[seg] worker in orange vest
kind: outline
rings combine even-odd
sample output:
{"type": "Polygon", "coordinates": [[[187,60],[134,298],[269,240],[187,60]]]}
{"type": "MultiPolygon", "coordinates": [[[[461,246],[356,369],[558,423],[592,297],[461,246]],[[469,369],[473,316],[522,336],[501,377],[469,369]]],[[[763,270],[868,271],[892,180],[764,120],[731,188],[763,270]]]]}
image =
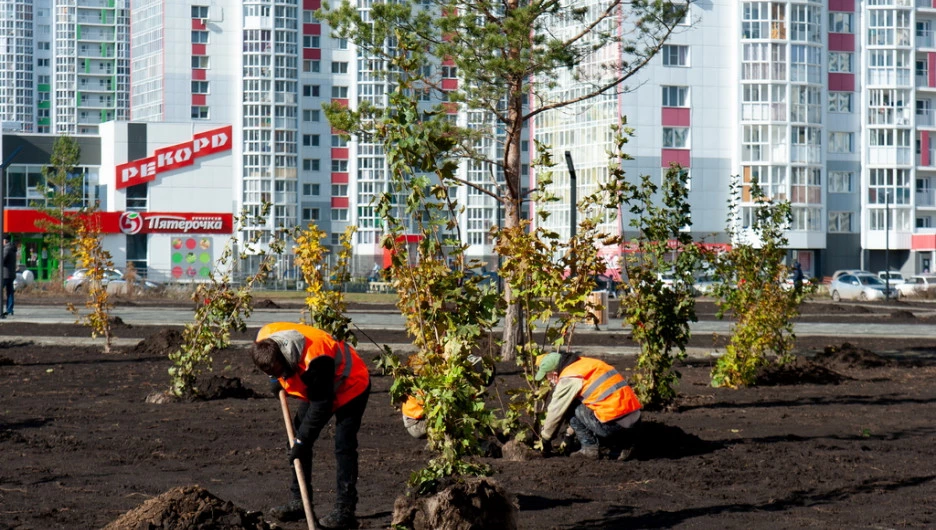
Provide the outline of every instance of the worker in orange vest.
{"type": "MultiPolygon", "coordinates": [[[[277,395],[282,388],[289,395],[300,400],[293,418],[296,435],[289,457],[290,468],[294,459],[300,460],[307,481],[311,479],[312,448],[320,433],[333,415],[336,419],[335,446],[337,484],[335,509],[317,523],[325,529],[356,527],[355,511],[358,498],[357,489],[358,467],[357,436],[366,407],[370,391],[370,379],[366,365],[351,345],[335,339],[326,332],[306,325],[279,322],[269,324],[261,328],[252,349],[252,357],[258,368],[274,378],[270,387],[277,395]]],[[[305,515],[298,481],[293,473],[292,498],[288,504],[271,509],[270,514],[283,521],[293,521],[303,519],[305,515]]],[[[313,491],[310,483],[307,491],[313,491]]]]}
{"type": "Polygon", "coordinates": [[[559,353],[555,352],[540,356],[535,380],[539,381],[547,378],[554,387],[541,433],[544,444],[549,442],[566,419],[581,444],[581,448],[570,456],[599,459],[599,439],[618,453],[617,458],[624,459],[629,455],[627,432],[639,422],[642,407],[637,397],[622,375],[612,366],[598,359],[581,357],[574,353],[559,353]]]}
{"type": "Polygon", "coordinates": [[[427,434],[424,406],[423,401],[413,396],[407,396],[407,400],[402,404],[401,409],[404,426],[409,434],[413,437],[419,439],[426,438],[427,434]]]}

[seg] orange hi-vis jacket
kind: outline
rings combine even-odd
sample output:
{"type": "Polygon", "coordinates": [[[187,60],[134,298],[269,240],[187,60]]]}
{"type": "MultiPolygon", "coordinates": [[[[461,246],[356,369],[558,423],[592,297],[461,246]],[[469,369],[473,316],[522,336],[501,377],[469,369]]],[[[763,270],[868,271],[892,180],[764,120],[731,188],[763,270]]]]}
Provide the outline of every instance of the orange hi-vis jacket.
{"type": "Polygon", "coordinates": [[[424,416],[424,409],[422,401],[413,396],[408,396],[407,401],[403,403],[401,408],[403,416],[416,420],[422,419],[424,416]]]}
{"type": "Polygon", "coordinates": [[[642,407],[635,394],[624,378],[615,368],[600,360],[596,359],[583,357],[569,365],[560,373],[559,377],[579,377],[584,380],[578,398],[589,408],[594,412],[597,419],[603,423],[615,420],[637,410],[642,407]]]}
{"type": "Polygon", "coordinates": [[[369,384],[369,373],[365,363],[351,346],[344,342],[336,341],[330,334],[307,325],[280,322],[266,325],[261,328],[255,340],[259,341],[268,338],[275,333],[288,330],[300,332],[305,338],[305,345],[296,370],[288,379],[279,378],[283,388],[288,394],[304,400],[309,400],[306,387],[301,378],[314,358],[325,355],[333,358],[335,365],[333,410],[339,408],[364,392],[369,384]]]}

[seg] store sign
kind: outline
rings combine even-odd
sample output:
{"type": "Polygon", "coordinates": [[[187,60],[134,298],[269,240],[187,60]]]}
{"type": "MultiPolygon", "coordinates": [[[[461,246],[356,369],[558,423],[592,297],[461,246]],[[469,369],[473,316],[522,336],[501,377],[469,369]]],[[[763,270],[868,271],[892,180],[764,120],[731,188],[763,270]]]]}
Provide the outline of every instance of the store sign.
{"type": "Polygon", "coordinates": [[[158,174],[194,164],[195,159],[232,149],[232,125],[211,130],[193,135],[193,140],[156,150],[152,156],[118,165],[116,169],[116,189],[120,189],[154,180],[158,174]]]}
{"type": "Polygon", "coordinates": [[[185,234],[189,233],[206,234],[230,234],[233,230],[233,214],[195,213],[165,213],[143,212],[122,212],[118,224],[121,232],[130,235],[144,233],[176,233],[185,234]]]}

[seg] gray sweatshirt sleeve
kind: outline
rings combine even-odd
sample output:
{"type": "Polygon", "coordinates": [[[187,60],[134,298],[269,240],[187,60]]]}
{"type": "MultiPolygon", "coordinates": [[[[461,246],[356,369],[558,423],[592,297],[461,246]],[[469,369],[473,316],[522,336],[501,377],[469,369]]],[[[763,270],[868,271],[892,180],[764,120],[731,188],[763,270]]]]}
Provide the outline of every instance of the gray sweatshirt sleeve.
{"type": "Polygon", "coordinates": [[[554,436],[555,432],[560,426],[568,409],[579,393],[583,384],[583,380],[579,377],[565,377],[559,379],[553,392],[551,400],[547,408],[547,413],[542,430],[541,435],[544,440],[550,440],[554,436]]]}

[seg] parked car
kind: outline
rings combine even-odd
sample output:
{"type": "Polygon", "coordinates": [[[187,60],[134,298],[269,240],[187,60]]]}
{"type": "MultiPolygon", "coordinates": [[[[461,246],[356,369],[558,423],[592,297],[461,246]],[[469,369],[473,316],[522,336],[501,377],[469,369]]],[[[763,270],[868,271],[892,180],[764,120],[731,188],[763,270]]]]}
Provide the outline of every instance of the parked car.
{"type": "Polygon", "coordinates": [[[936,275],[914,275],[905,279],[904,283],[897,285],[896,289],[900,297],[917,297],[922,296],[928,291],[936,291],[936,275]]]}
{"type": "Polygon", "coordinates": [[[876,276],[868,273],[855,274],[849,273],[844,273],[832,281],[829,288],[832,299],[835,301],[850,299],[855,300],[879,300],[883,299],[887,296],[892,297],[896,297],[897,293],[896,289],[892,287],[888,290],[884,282],[876,276]]]}
{"type": "Polygon", "coordinates": [[[712,293],[717,283],[714,277],[708,274],[704,274],[695,277],[693,283],[693,287],[695,294],[704,296],[712,293]]]}
{"type": "Polygon", "coordinates": [[[879,271],[877,274],[879,278],[892,286],[896,286],[904,283],[905,279],[901,273],[897,271],[879,271]]]}
{"type": "MultiPolygon", "coordinates": [[[[102,284],[107,286],[109,292],[120,293],[124,293],[126,289],[125,285],[127,282],[123,274],[120,270],[108,268],[104,270],[102,284]]],[[[84,289],[88,280],[89,269],[84,268],[73,271],[67,278],[64,285],[66,292],[78,292],[84,289]]],[[[138,278],[135,283],[144,291],[161,288],[161,284],[141,278],[138,278]]]]}
{"type": "Polygon", "coordinates": [[[836,280],[839,277],[843,274],[872,274],[871,272],[859,269],[845,269],[843,270],[837,270],[833,273],[832,277],[832,281],[836,280]]]}

